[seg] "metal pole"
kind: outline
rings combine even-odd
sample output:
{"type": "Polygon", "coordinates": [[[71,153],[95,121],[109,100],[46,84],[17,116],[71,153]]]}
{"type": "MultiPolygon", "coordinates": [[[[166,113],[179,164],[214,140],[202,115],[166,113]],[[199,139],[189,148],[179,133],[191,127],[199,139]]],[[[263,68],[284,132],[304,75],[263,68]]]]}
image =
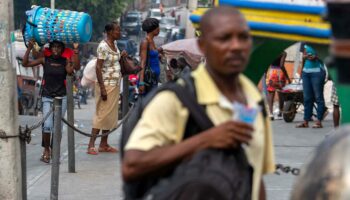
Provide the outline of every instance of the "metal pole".
{"type": "MultiPolygon", "coordinates": [[[[15,68],[12,67],[10,61],[11,58],[7,47],[11,46],[10,43],[10,31],[12,31],[14,26],[13,11],[13,0],[1,0],[0,3],[0,100],[1,104],[0,109],[0,126],[3,133],[1,134],[9,136],[18,134],[18,124],[17,120],[18,116],[17,114],[16,81],[15,68]]],[[[8,139],[0,139],[0,161],[1,165],[0,172],[0,199],[22,199],[22,193],[21,186],[22,182],[21,173],[21,164],[20,145],[19,138],[12,138],[8,139]]]]}
{"type": "Polygon", "coordinates": [[[62,135],[62,123],[61,119],[62,115],[62,97],[56,97],[54,100],[54,123],[53,144],[53,151],[52,160],[51,181],[51,188],[50,199],[53,200],[58,200],[59,177],[60,154],[60,147],[62,135]]]}
{"type": "Polygon", "coordinates": [[[51,0],[50,4],[50,8],[53,9],[55,9],[55,0],[51,0]]]}
{"type": "MultiPolygon", "coordinates": [[[[67,119],[70,124],[74,124],[74,106],[73,87],[73,76],[69,76],[69,74],[66,79],[67,81],[67,119]]],[[[69,173],[75,173],[75,144],[74,131],[72,128],[68,127],[68,169],[69,173]]]]}
{"type": "Polygon", "coordinates": [[[122,116],[124,117],[127,113],[129,109],[129,86],[128,75],[125,75],[123,78],[123,85],[122,102],[122,116]]]}
{"type": "Polygon", "coordinates": [[[196,0],[189,0],[187,3],[187,7],[188,9],[187,14],[186,33],[186,38],[191,38],[195,37],[195,30],[193,26],[191,20],[190,22],[189,17],[194,10],[197,9],[198,1],[196,0]]]}
{"type": "Polygon", "coordinates": [[[27,172],[26,157],[26,141],[24,140],[20,140],[21,159],[22,181],[22,200],[27,200],[27,175],[26,170],[27,172]]]}

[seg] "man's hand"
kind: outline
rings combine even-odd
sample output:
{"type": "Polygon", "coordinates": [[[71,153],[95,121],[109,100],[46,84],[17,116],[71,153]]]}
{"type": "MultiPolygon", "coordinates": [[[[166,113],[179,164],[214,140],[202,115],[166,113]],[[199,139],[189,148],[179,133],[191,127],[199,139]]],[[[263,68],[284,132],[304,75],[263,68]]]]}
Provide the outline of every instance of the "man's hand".
{"type": "Polygon", "coordinates": [[[107,101],[107,93],[105,87],[101,87],[100,89],[101,93],[101,97],[103,101],[107,101]]]}
{"type": "Polygon", "coordinates": [[[241,122],[233,121],[229,121],[222,124],[212,128],[204,132],[203,135],[204,136],[207,143],[208,148],[215,148],[224,149],[237,147],[239,145],[243,143],[247,145],[252,138],[252,133],[254,130],[252,126],[248,124],[241,122]]]}

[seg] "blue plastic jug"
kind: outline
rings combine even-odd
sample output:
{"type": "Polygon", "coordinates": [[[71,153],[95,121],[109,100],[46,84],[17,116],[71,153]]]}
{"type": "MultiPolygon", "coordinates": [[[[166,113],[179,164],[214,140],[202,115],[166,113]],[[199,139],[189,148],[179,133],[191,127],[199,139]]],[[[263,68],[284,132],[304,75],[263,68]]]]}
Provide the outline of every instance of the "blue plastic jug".
{"type": "Polygon", "coordinates": [[[88,42],[91,38],[92,34],[92,22],[91,17],[87,13],[65,10],[60,10],[47,8],[43,8],[39,6],[35,6],[33,9],[26,12],[27,18],[27,22],[24,31],[24,36],[25,42],[33,38],[41,46],[49,42],[56,40],[61,41],[65,43],[74,43],[72,42],[84,43],[88,42]]]}

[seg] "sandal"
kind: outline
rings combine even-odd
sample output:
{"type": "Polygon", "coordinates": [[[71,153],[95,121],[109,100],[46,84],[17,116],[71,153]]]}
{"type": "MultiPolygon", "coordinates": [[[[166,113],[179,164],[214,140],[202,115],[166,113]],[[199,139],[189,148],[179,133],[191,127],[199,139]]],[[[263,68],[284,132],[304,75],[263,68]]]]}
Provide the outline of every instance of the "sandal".
{"type": "Polygon", "coordinates": [[[50,155],[44,154],[44,152],[41,156],[40,161],[41,161],[45,163],[50,163],[50,155]]]}
{"type": "Polygon", "coordinates": [[[316,123],[311,127],[314,128],[323,128],[322,124],[320,123],[316,123]]]}
{"type": "Polygon", "coordinates": [[[308,123],[304,122],[302,123],[301,123],[297,125],[296,124],[296,128],[308,128],[309,127],[308,123]]]}
{"type": "Polygon", "coordinates": [[[105,146],[107,147],[100,147],[98,148],[99,152],[105,152],[116,153],[119,151],[115,148],[110,146],[105,146]]]}
{"type": "Polygon", "coordinates": [[[98,155],[98,153],[95,147],[89,147],[87,150],[87,154],[94,155],[98,155]]]}

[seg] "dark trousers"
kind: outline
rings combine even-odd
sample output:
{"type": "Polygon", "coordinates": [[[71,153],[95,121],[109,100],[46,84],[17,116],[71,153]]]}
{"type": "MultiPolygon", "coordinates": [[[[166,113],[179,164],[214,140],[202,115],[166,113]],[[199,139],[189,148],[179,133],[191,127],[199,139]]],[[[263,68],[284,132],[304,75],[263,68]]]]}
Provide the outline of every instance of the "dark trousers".
{"type": "Polygon", "coordinates": [[[307,121],[311,121],[311,120],[313,109],[314,102],[316,102],[317,106],[317,118],[320,122],[323,118],[323,115],[325,111],[325,103],[324,96],[323,92],[324,88],[325,75],[326,75],[324,70],[319,71],[321,72],[307,73],[303,72],[302,75],[303,85],[304,107],[305,108],[304,113],[304,120],[307,121]]]}

